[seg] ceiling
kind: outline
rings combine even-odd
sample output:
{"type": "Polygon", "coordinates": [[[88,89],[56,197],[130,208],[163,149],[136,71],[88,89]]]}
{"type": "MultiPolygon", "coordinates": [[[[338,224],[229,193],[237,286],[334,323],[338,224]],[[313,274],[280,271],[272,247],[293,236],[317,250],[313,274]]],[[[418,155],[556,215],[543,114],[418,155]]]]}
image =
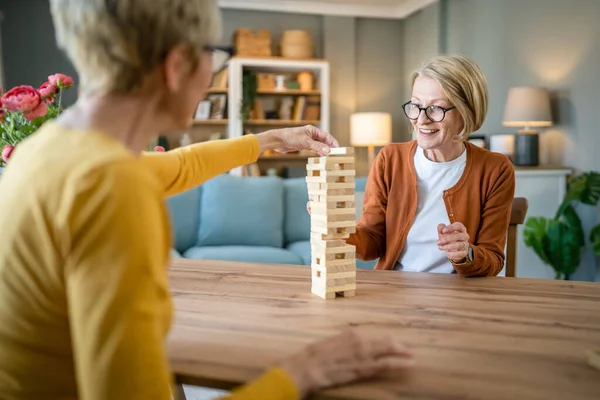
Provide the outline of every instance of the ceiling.
{"type": "Polygon", "coordinates": [[[237,9],[270,11],[294,13],[363,17],[395,19],[401,19],[406,17],[419,10],[437,2],[437,0],[219,0],[219,4],[221,8],[230,9],[237,9]]]}

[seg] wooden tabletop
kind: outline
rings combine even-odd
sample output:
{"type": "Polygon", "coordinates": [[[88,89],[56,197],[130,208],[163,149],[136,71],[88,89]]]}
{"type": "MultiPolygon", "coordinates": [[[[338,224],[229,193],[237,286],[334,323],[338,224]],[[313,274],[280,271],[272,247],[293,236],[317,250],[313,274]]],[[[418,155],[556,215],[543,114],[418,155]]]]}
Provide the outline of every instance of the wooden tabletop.
{"type": "Polygon", "coordinates": [[[600,347],[600,284],[592,283],[514,278],[464,278],[454,275],[365,270],[358,270],[356,297],[323,300],[310,293],[310,267],[173,259],[170,275],[176,318],[168,342],[168,349],[173,368],[180,382],[219,388],[231,388],[255,378],[274,362],[293,353],[309,343],[337,333],[350,326],[368,326],[392,332],[409,346],[415,355],[416,365],[408,372],[395,372],[377,379],[328,390],[318,394],[318,399],[501,399],[574,399],[600,399],[600,371],[587,365],[586,350],[600,347]]]}

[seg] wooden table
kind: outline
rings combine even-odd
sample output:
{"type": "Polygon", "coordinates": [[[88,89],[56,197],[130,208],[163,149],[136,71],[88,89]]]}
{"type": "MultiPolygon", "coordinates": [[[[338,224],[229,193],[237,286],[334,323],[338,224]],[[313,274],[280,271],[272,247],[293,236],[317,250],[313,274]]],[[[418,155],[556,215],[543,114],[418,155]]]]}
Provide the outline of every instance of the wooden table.
{"type": "Polygon", "coordinates": [[[600,284],[592,283],[514,278],[463,278],[453,275],[384,271],[358,270],[357,297],[323,300],[310,293],[310,267],[209,261],[173,260],[170,272],[175,311],[175,322],[168,341],[169,356],[179,382],[219,388],[231,388],[255,378],[274,362],[293,353],[309,343],[337,333],[350,326],[362,325],[390,331],[407,343],[415,355],[417,365],[409,372],[387,374],[377,379],[328,390],[318,394],[319,399],[361,398],[366,399],[529,399],[550,400],[600,399],[600,371],[587,365],[585,350],[600,347],[600,284]]]}

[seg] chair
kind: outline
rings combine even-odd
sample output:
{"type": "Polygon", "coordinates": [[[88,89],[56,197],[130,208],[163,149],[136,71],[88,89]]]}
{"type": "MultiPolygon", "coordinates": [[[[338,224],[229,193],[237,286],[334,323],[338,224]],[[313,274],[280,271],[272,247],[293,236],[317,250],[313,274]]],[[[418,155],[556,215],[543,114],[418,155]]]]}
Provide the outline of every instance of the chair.
{"type": "Polygon", "coordinates": [[[517,238],[517,226],[524,223],[528,208],[528,200],[522,197],[518,197],[513,199],[510,222],[508,230],[506,265],[506,277],[516,277],[516,260],[517,238]]]}

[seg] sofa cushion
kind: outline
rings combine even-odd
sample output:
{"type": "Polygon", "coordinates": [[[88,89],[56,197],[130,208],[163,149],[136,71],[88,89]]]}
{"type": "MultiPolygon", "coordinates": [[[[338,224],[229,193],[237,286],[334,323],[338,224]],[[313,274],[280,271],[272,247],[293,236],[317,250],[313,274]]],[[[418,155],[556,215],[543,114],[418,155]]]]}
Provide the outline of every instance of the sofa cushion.
{"type": "Polygon", "coordinates": [[[303,241],[298,241],[288,244],[285,248],[297,256],[301,259],[304,265],[311,265],[311,251],[310,240],[301,240],[303,241]]]}
{"type": "Polygon", "coordinates": [[[256,262],[276,264],[302,264],[302,260],[297,256],[291,252],[281,248],[262,246],[205,246],[203,247],[194,247],[188,250],[184,253],[184,257],[194,259],[217,260],[239,261],[250,262],[256,262]]]}
{"type": "Polygon", "coordinates": [[[200,219],[200,202],[202,186],[200,186],[168,198],[166,203],[169,213],[174,238],[174,248],[180,253],[195,245],[197,241],[197,237],[200,219]]]}
{"type": "Polygon", "coordinates": [[[305,208],[308,201],[308,193],[305,178],[292,178],[283,180],[284,186],[284,199],[285,203],[284,224],[284,234],[285,244],[300,241],[309,240],[310,236],[310,216],[305,208]]]}
{"type": "Polygon", "coordinates": [[[203,184],[200,217],[201,222],[198,234],[197,246],[232,245],[283,247],[283,186],[282,179],[277,177],[239,177],[228,174],[224,174],[210,180],[203,184]]]}

